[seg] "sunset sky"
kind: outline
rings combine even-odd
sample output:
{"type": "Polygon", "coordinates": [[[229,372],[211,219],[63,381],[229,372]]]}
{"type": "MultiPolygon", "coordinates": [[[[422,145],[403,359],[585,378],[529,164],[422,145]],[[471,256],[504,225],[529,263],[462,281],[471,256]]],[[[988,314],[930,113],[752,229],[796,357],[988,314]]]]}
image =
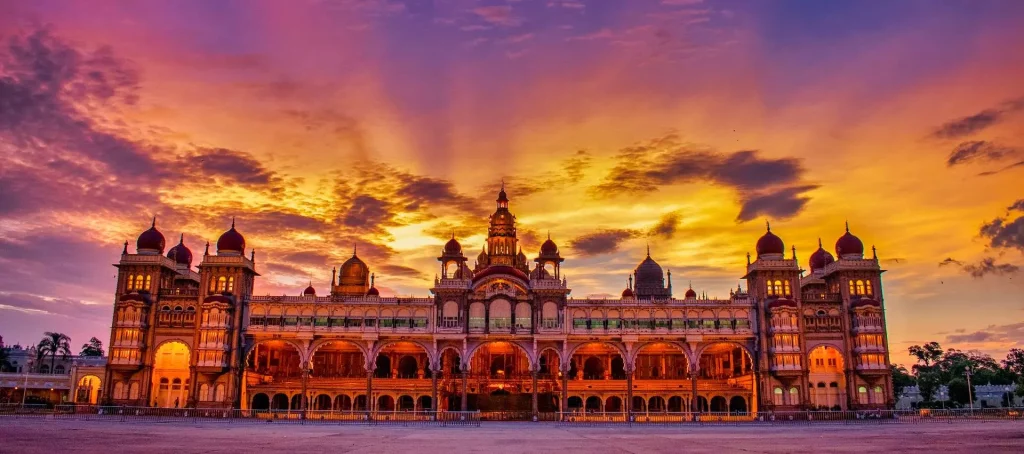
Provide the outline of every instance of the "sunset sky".
{"type": "Polygon", "coordinates": [[[936,339],[946,347],[983,350],[1001,359],[1010,347],[1024,347],[1024,214],[1024,4],[1017,0],[910,1],[520,0],[38,1],[0,0],[0,333],[6,343],[36,343],[44,331],[65,331],[77,347],[94,335],[108,342],[116,269],[124,240],[133,244],[154,215],[171,248],[181,232],[197,258],[237,218],[237,227],[256,250],[258,294],[298,294],[310,279],[322,294],[331,272],[358,247],[384,294],[428,296],[441,246],[454,230],[471,259],[480,250],[498,187],[504,179],[525,251],[532,259],[547,234],[561,247],[572,296],[618,295],[649,242],[653,257],[672,273],[677,293],[687,285],[723,298],[735,287],[767,219],[804,265],[820,238],[831,251],[846,221],[867,247],[875,245],[886,272],[883,281],[893,362],[907,363],[906,346],[936,339]]]}

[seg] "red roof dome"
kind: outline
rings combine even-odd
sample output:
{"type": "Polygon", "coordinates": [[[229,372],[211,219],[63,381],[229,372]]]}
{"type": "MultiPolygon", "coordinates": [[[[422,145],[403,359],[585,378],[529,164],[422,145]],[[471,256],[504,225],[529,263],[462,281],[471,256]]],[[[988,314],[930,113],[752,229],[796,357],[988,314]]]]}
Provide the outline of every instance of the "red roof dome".
{"type": "Polygon", "coordinates": [[[549,235],[547,240],[542,244],[541,249],[541,255],[558,255],[558,248],[556,244],[551,240],[549,235]]]}
{"type": "Polygon", "coordinates": [[[770,226],[766,222],[767,229],[766,233],[756,242],[756,253],[758,258],[767,254],[774,254],[783,255],[785,252],[784,241],[770,231],[770,226]]]}
{"type": "Polygon", "coordinates": [[[629,288],[627,288],[623,290],[622,295],[621,293],[622,298],[633,298],[634,296],[634,292],[629,288]]]}
{"type": "Polygon", "coordinates": [[[316,296],[315,290],[313,286],[312,286],[310,281],[309,287],[308,285],[303,292],[303,296],[316,296]]]}
{"type": "Polygon", "coordinates": [[[137,239],[137,252],[142,253],[156,251],[156,254],[162,254],[165,248],[165,237],[155,227],[155,216],[152,222],[151,228],[143,232],[137,239]]]}
{"type": "Polygon", "coordinates": [[[183,244],[183,235],[182,233],[178,244],[172,247],[168,252],[167,257],[173,259],[178,264],[187,265],[185,266],[191,267],[193,256],[191,250],[183,244]]]}
{"type": "Polygon", "coordinates": [[[697,294],[694,289],[690,288],[685,292],[685,298],[688,299],[696,298],[697,294]]]}
{"type": "Polygon", "coordinates": [[[775,300],[768,303],[767,308],[772,309],[780,307],[788,307],[797,308],[798,304],[794,300],[786,298],[780,298],[775,300]]]}
{"type": "Polygon", "coordinates": [[[233,218],[230,230],[227,231],[220,236],[217,242],[217,253],[220,254],[223,252],[236,252],[240,254],[244,253],[245,245],[245,239],[235,228],[235,223],[233,218]]]}
{"type": "Polygon", "coordinates": [[[461,245],[455,238],[453,232],[452,238],[445,244],[444,249],[444,254],[451,255],[462,255],[462,249],[461,245]]]}
{"type": "Polygon", "coordinates": [[[374,287],[371,287],[367,292],[367,296],[379,296],[379,290],[374,287]]]}
{"type": "Polygon", "coordinates": [[[809,266],[812,272],[816,270],[822,269],[829,264],[833,263],[835,260],[833,256],[828,251],[823,249],[820,237],[819,239],[819,248],[809,257],[809,266]]]}
{"type": "Polygon", "coordinates": [[[836,254],[841,258],[851,255],[863,256],[864,248],[862,241],[857,237],[850,233],[848,224],[847,222],[845,234],[838,239],[835,245],[836,254]]]}

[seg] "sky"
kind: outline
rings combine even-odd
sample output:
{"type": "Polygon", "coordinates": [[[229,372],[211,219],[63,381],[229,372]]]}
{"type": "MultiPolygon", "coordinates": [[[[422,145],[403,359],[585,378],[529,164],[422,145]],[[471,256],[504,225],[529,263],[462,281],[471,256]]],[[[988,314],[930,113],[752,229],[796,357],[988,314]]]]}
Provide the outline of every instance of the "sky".
{"type": "Polygon", "coordinates": [[[197,257],[235,220],[257,257],[256,294],[297,294],[310,282],[323,294],[332,268],[350,257],[355,244],[384,295],[428,296],[441,247],[453,231],[471,259],[482,246],[497,190],[504,180],[525,254],[533,258],[548,233],[560,247],[573,297],[618,295],[649,244],[653,258],[672,272],[676,290],[688,286],[721,298],[735,288],[767,220],[804,265],[820,240],[831,251],[845,224],[880,257],[892,361],[909,364],[906,347],[930,341],[1003,357],[1009,348],[1024,347],[1024,54],[1024,1],[965,1],[493,0],[97,1],[0,0],[0,202],[0,333],[6,344],[36,342],[44,331],[64,331],[77,346],[93,336],[108,341],[117,263],[125,240],[132,244],[154,217],[170,248],[181,235],[197,257]]]}

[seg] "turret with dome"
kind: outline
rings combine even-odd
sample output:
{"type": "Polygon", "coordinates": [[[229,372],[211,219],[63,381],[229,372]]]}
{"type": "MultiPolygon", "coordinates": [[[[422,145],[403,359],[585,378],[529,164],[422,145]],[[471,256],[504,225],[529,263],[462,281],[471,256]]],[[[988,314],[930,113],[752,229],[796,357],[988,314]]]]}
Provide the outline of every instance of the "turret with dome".
{"type": "Polygon", "coordinates": [[[339,296],[361,296],[366,295],[370,288],[370,271],[368,266],[358,256],[357,249],[354,245],[352,256],[343,263],[340,268],[337,275],[337,284],[332,287],[332,295],[339,296]]]}
{"type": "Polygon", "coordinates": [[[668,273],[668,286],[665,285],[665,276],[661,266],[650,256],[650,246],[648,246],[646,258],[635,268],[634,273],[636,284],[634,290],[635,298],[642,299],[666,299],[671,298],[671,272],[668,273]]]}

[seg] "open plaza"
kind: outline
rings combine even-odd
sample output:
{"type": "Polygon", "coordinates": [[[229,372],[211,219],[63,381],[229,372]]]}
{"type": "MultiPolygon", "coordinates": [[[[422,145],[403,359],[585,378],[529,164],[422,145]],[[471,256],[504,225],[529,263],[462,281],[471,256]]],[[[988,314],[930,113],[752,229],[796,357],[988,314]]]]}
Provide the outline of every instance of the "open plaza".
{"type": "Polygon", "coordinates": [[[757,452],[770,453],[793,452],[952,452],[979,453],[1020,452],[1024,446],[1024,421],[968,421],[907,424],[884,424],[865,422],[837,425],[817,424],[765,425],[563,425],[555,423],[506,422],[485,422],[477,427],[441,427],[418,425],[308,425],[275,423],[243,424],[179,421],[125,423],[117,421],[56,420],[49,417],[0,419],[0,452],[22,453],[77,452],[144,452],[151,453],[176,452],[333,452],[356,453],[369,452],[518,453],[573,452],[596,453],[757,452]]]}

